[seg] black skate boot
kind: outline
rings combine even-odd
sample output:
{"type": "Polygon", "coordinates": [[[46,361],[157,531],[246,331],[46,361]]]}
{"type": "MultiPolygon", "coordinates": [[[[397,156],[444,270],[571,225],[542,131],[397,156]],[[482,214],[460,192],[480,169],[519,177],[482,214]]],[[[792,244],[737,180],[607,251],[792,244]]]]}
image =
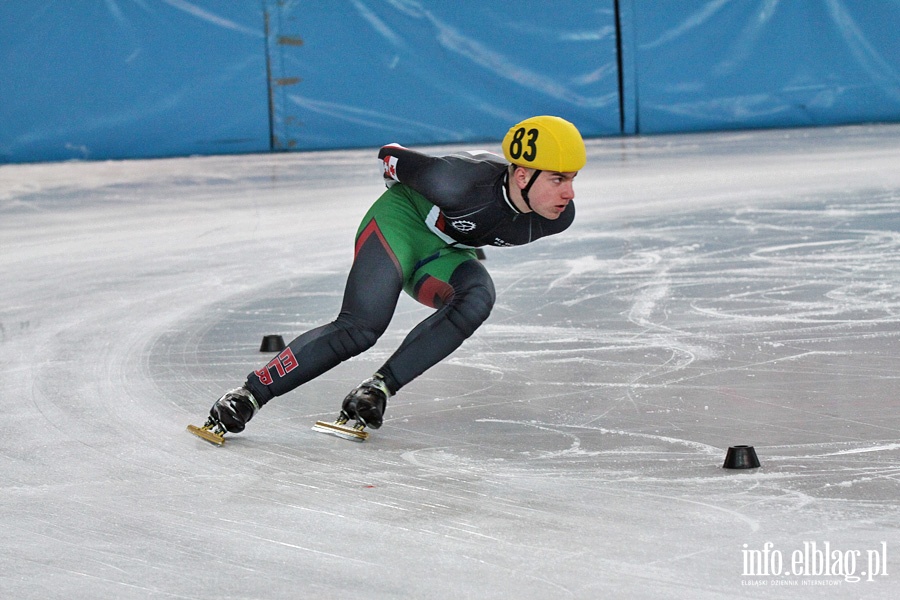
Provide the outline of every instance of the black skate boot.
{"type": "Polygon", "coordinates": [[[386,406],[387,398],[391,395],[383,379],[378,373],[371,378],[367,379],[345,397],[342,405],[341,418],[355,419],[364,426],[376,429],[380,428],[383,422],[383,416],[386,406]]]}
{"type": "Polygon", "coordinates": [[[228,392],[216,401],[210,411],[210,419],[230,433],[238,433],[244,430],[246,423],[259,411],[259,404],[249,390],[245,386],[228,392]]]}

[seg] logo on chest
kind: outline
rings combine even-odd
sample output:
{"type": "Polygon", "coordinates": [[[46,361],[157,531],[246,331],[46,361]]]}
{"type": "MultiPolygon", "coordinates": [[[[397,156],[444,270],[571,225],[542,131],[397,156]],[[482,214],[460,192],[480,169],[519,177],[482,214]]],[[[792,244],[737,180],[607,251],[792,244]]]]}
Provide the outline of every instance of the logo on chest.
{"type": "Polygon", "coordinates": [[[456,220],[451,222],[451,226],[458,231],[465,233],[473,232],[476,228],[476,224],[474,222],[466,220],[456,220]]]}

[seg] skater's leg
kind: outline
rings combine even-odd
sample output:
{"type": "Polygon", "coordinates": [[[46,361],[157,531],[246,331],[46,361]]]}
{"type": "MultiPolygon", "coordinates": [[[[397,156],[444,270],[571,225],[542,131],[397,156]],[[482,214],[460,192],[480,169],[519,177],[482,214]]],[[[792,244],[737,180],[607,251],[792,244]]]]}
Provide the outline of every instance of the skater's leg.
{"type": "Polygon", "coordinates": [[[474,258],[467,253],[461,261],[458,254],[448,255],[426,265],[416,275],[414,294],[419,302],[439,308],[436,312],[412,330],[398,349],[378,371],[392,394],[457,349],[489,316],[495,300],[495,292],[492,280],[484,267],[474,258]],[[448,264],[453,267],[449,277],[444,274],[448,264]]]}
{"type": "Polygon", "coordinates": [[[255,371],[248,376],[246,385],[261,407],[273,397],[284,394],[320,375],[342,362],[370,348],[386,329],[393,315],[402,287],[402,275],[393,252],[380,235],[372,234],[358,239],[355,258],[346,283],[341,311],[335,320],[305,333],[290,342],[287,348],[264,367],[255,371]]]}
{"type": "MultiPolygon", "coordinates": [[[[211,417],[217,424],[216,406],[229,401],[228,414],[235,417],[228,431],[238,431],[255,412],[272,398],[286,393],[332,368],[341,362],[370,348],[387,328],[404,285],[409,283],[422,259],[446,249],[444,242],[427,229],[424,220],[433,206],[406,186],[400,184],[392,187],[371,207],[358,229],[354,262],[347,280],[341,312],[334,321],[303,334],[294,340],[268,364],[248,375],[244,387],[224,395],[211,410],[211,417]]],[[[362,407],[350,417],[370,416],[360,419],[367,423],[376,423],[384,409],[384,402],[362,407]]],[[[365,387],[387,397],[393,392],[384,384],[385,379],[376,373],[365,387]]]]}
{"type": "Polygon", "coordinates": [[[342,308],[337,318],[332,322],[309,331],[299,336],[265,366],[249,374],[243,387],[225,394],[213,406],[210,412],[211,419],[233,434],[240,432],[259,409],[272,398],[286,393],[332,368],[341,362],[364,351],[373,345],[388,326],[402,288],[402,279],[390,254],[390,249],[374,237],[360,244],[346,283],[342,308]]]}

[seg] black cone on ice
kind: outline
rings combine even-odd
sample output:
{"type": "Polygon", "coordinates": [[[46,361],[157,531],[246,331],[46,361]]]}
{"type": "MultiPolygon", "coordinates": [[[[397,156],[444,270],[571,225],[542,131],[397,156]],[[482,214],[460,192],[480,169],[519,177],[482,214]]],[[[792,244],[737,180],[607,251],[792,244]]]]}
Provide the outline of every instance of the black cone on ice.
{"type": "Polygon", "coordinates": [[[758,458],[753,446],[740,445],[730,447],[727,451],[723,468],[730,469],[749,469],[761,467],[758,458]]]}
{"type": "Polygon", "coordinates": [[[286,346],[283,337],[280,335],[264,335],[260,348],[260,352],[279,352],[285,349],[286,346]]]}

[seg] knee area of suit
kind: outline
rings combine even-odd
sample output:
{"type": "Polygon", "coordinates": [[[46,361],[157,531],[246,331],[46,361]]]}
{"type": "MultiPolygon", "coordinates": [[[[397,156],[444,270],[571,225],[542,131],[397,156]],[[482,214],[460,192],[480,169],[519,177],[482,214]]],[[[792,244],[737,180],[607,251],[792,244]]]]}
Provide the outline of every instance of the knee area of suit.
{"type": "Polygon", "coordinates": [[[375,344],[383,332],[370,328],[359,328],[352,331],[351,336],[352,334],[358,346],[363,346],[367,349],[375,344]]]}
{"type": "Polygon", "coordinates": [[[487,286],[479,285],[456,294],[450,306],[457,318],[453,319],[455,324],[468,336],[490,316],[495,300],[495,294],[493,289],[487,286]]]}
{"type": "Polygon", "coordinates": [[[338,338],[345,351],[353,355],[358,354],[374,346],[382,334],[384,330],[375,327],[354,323],[344,322],[340,324],[343,334],[338,338]]]}

